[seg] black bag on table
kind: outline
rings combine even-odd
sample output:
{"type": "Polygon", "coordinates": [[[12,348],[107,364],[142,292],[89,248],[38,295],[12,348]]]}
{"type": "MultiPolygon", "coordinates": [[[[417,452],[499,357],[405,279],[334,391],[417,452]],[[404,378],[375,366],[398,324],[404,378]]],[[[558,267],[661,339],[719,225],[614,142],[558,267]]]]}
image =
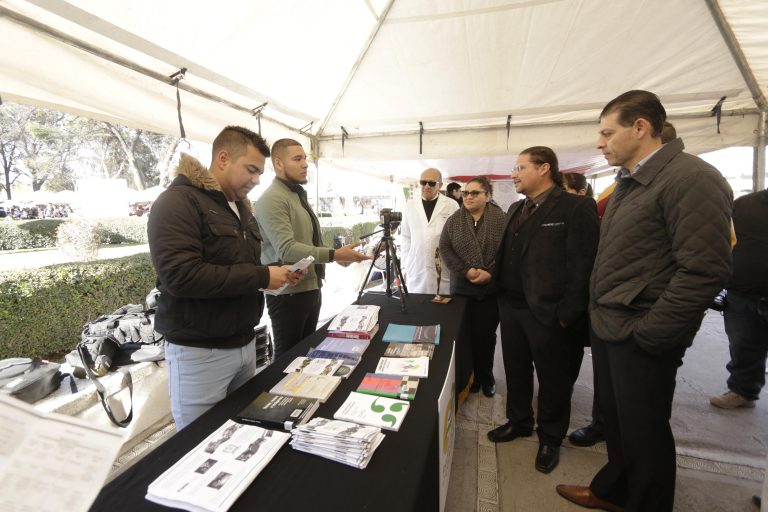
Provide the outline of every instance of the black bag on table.
{"type": "Polygon", "coordinates": [[[59,364],[37,359],[18,357],[0,360],[0,392],[12,396],[29,403],[33,403],[43,398],[59,388],[63,375],[60,370],[59,364]]]}
{"type": "MultiPolygon", "coordinates": [[[[113,423],[121,427],[126,427],[132,421],[132,395],[133,383],[129,371],[120,369],[129,391],[131,405],[125,420],[117,420],[112,412],[106,397],[106,390],[97,378],[105,375],[111,369],[145,361],[158,361],[164,359],[164,337],[154,330],[154,308],[145,310],[143,306],[135,304],[127,304],[109,315],[104,315],[85,325],[81,335],[81,340],[76,349],[66,356],[67,361],[73,366],[75,375],[81,378],[87,378],[93,381],[107,415],[113,423]]],[[[157,292],[153,290],[147,297],[148,304],[156,299],[157,292]]]]}

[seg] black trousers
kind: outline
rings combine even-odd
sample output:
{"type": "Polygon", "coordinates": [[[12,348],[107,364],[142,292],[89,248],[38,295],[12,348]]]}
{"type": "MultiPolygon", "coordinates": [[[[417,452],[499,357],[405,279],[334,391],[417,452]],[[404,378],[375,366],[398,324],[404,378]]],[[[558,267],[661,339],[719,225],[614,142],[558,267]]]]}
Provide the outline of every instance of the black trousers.
{"type": "Polygon", "coordinates": [[[681,366],[686,347],[678,347],[668,352],[656,355],[646,352],[632,339],[618,342],[602,340],[592,333],[592,346],[596,384],[604,417],[608,457],[608,462],[593,478],[590,487],[595,495],[624,507],[626,512],[669,512],[673,511],[676,470],[676,456],[674,439],[669,422],[676,382],[677,369],[681,366]]]}
{"type": "MultiPolygon", "coordinates": [[[[591,358],[591,363],[593,367],[593,398],[591,427],[598,432],[602,433],[604,430],[604,420],[602,411],[600,406],[598,385],[595,376],[596,372],[594,360],[594,357],[591,358]]],[[[574,347],[574,351],[572,360],[573,370],[572,382],[575,386],[583,360],[584,352],[584,348],[576,344],[574,347]]]]}
{"type": "Polygon", "coordinates": [[[288,295],[281,295],[277,296],[267,295],[266,300],[269,314],[271,321],[274,346],[275,350],[274,357],[276,359],[289,350],[305,337],[316,331],[322,302],[321,291],[319,289],[288,295]]]}
{"type": "Polygon", "coordinates": [[[471,348],[473,368],[475,380],[482,385],[488,386],[496,384],[493,372],[494,356],[496,341],[496,330],[499,324],[499,314],[496,295],[480,297],[467,296],[467,314],[468,328],[471,335],[471,348]]]}
{"type": "Polygon", "coordinates": [[[533,397],[533,372],[535,367],[539,384],[538,406],[536,416],[537,432],[540,443],[552,446],[560,446],[569,426],[571,393],[573,379],[572,374],[573,342],[567,330],[558,325],[544,325],[536,319],[529,309],[514,308],[505,296],[500,295],[498,301],[501,330],[503,358],[507,383],[507,418],[517,429],[526,430],[534,428],[533,397]]]}

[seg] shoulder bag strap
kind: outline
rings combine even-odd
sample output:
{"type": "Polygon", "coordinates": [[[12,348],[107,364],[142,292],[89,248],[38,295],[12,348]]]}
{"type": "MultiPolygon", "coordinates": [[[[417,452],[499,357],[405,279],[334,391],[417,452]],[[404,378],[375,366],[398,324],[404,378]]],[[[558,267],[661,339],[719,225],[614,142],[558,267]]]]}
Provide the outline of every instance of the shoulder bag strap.
{"type": "Polygon", "coordinates": [[[89,358],[87,354],[87,349],[82,342],[76,347],[82,361],[88,379],[92,381],[100,398],[101,403],[110,420],[116,425],[123,428],[127,427],[132,420],[132,378],[128,368],[122,368],[118,371],[123,374],[123,382],[126,382],[129,393],[130,405],[126,418],[121,421],[117,420],[112,412],[106,395],[106,391],[103,385],[93,373],[88,362],[89,358]]]}

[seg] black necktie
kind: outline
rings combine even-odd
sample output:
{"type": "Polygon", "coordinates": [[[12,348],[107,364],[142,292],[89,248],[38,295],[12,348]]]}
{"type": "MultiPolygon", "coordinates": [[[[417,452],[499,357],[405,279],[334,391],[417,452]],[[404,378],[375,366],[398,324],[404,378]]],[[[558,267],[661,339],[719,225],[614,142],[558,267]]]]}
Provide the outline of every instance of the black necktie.
{"type": "Polygon", "coordinates": [[[519,215],[517,221],[517,226],[521,226],[530,216],[536,208],[536,203],[530,199],[526,199],[522,207],[519,215]]]}

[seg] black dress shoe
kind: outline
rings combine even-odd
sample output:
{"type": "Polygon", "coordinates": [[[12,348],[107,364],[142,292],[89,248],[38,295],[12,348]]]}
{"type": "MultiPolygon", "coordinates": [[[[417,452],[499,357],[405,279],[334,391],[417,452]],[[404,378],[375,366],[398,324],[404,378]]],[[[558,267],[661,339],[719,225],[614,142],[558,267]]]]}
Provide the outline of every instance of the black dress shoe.
{"type": "Polygon", "coordinates": [[[487,436],[489,440],[496,443],[501,442],[506,442],[511,441],[519,437],[528,437],[532,435],[532,429],[521,429],[516,427],[510,422],[507,423],[488,432],[487,436]]]}
{"type": "Polygon", "coordinates": [[[496,389],[495,384],[490,384],[492,385],[483,385],[482,388],[483,394],[487,397],[492,397],[495,395],[496,389]]]}
{"type": "Polygon", "coordinates": [[[571,443],[576,446],[585,447],[593,446],[597,443],[605,440],[603,433],[591,424],[583,428],[577,429],[568,436],[571,443]]]}
{"type": "Polygon", "coordinates": [[[560,446],[551,446],[543,444],[540,444],[535,463],[535,469],[545,474],[549,473],[556,468],[559,462],[559,458],[560,446]]]}

